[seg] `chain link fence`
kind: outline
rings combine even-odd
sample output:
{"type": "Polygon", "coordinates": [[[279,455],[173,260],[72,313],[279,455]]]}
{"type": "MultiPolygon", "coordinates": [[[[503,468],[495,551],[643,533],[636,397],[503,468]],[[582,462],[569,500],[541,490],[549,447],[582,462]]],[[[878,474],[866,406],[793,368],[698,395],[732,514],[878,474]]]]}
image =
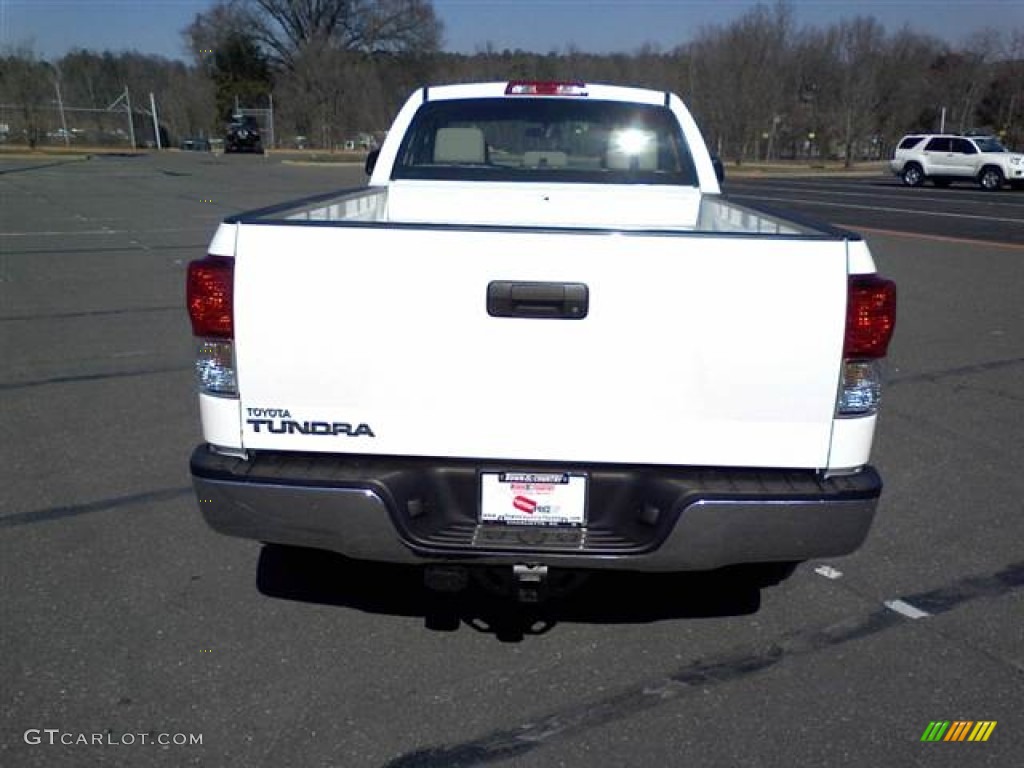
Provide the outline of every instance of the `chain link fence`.
{"type": "Polygon", "coordinates": [[[94,147],[131,149],[157,146],[157,139],[151,114],[136,111],[129,113],[126,109],[109,110],[66,106],[30,106],[11,104],[0,104],[0,145],[35,147],[94,147]]]}

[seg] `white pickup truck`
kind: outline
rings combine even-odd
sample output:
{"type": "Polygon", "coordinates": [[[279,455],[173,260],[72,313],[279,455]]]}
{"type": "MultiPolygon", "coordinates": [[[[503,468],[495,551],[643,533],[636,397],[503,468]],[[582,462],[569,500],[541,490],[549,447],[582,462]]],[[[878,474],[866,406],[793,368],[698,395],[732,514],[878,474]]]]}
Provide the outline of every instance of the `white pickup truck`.
{"type": "Polygon", "coordinates": [[[354,558],[446,568],[479,565],[537,578],[549,568],[657,571],[708,570],[732,564],[782,564],[849,553],[863,543],[883,486],[869,459],[881,389],[881,366],[895,323],[895,287],[877,274],[867,245],[854,234],[740,206],[722,198],[712,158],[690,113],[674,94],[606,85],[517,81],[422,88],[408,98],[379,152],[368,161],[369,185],[231,217],[216,230],[207,257],[189,265],[187,300],[198,351],[196,364],[204,442],[192,453],[191,471],[201,512],[216,531],[270,543],[332,550],[354,558]]]}

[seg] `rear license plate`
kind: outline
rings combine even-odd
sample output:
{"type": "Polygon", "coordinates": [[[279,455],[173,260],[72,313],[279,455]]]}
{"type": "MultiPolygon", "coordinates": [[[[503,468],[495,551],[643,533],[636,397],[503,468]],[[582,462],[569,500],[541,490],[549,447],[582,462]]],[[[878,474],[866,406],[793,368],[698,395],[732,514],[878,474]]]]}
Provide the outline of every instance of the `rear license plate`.
{"type": "Polygon", "coordinates": [[[481,476],[481,522],[512,525],[553,526],[583,526],[586,521],[587,476],[580,474],[558,473],[484,472],[481,476]]]}

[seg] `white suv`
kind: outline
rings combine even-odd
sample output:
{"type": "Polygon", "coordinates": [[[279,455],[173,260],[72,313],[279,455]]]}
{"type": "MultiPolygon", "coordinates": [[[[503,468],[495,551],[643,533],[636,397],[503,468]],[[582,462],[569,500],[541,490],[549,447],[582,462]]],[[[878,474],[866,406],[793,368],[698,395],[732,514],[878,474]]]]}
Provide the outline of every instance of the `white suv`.
{"type": "Polygon", "coordinates": [[[966,136],[942,134],[916,134],[905,136],[899,143],[890,164],[891,170],[909,186],[919,186],[927,179],[939,187],[945,187],[954,181],[974,181],[986,190],[997,190],[1006,182],[1015,188],[1024,188],[1024,155],[1007,151],[996,138],[988,136],[966,136]]]}

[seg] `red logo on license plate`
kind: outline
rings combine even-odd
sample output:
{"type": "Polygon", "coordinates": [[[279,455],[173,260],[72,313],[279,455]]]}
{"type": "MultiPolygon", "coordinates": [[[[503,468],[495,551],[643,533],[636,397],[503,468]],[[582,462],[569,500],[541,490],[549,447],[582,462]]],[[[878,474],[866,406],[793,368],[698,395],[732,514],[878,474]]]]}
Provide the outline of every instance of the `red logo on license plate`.
{"type": "Polygon", "coordinates": [[[516,496],[513,500],[513,506],[520,511],[529,514],[533,514],[535,511],[538,503],[524,496],[516,496]]]}

